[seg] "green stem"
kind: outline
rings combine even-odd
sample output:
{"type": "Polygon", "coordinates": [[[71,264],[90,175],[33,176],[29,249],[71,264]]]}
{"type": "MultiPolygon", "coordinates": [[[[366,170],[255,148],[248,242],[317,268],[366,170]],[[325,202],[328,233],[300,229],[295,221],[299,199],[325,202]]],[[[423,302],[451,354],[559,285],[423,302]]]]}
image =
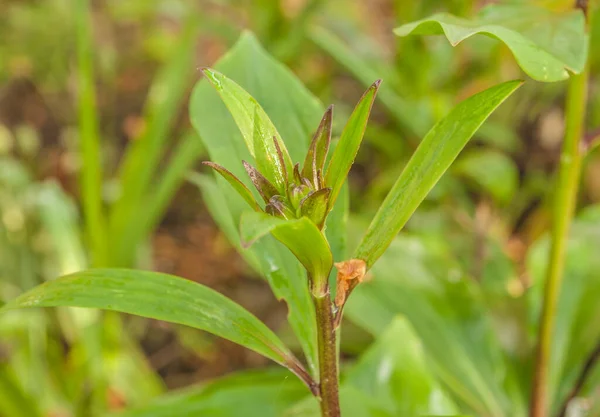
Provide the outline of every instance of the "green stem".
{"type": "Polygon", "coordinates": [[[313,295],[317,321],[318,333],[318,352],[320,379],[320,399],[321,413],[322,417],[340,417],[339,394],[338,382],[337,359],[336,332],[333,325],[334,318],[332,308],[332,304],[328,289],[313,295]]]}
{"type": "Polygon", "coordinates": [[[589,71],[587,67],[582,74],[572,75],[569,81],[566,105],[566,132],[560,159],[560,166],[555,190],[551,236],[551,250],[546,279],[538,340],[531,406],[530,411],[530,417],[547,417],[549,405],[548,393],[549,389],[549,366],[557,305],[565,262],[565,256],[570,225],[575,209],[581,170],[582,154],[581,140],[583,136],[589,71]]]}

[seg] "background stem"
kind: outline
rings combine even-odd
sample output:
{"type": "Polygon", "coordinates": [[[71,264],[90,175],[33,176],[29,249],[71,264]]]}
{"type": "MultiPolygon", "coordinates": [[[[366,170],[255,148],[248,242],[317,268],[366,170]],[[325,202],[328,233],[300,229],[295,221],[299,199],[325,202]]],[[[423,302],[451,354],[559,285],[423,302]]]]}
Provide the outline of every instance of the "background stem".
{"type": "Polygon", "coordinates": [[[338,378],[337,363],[336,330],[335,332],[333,321],[332,303],[329,295],[329,291],[324,292],[326,293],[313,296],[316,311],[318,334],[318,349],[320,380],[320,399],[321,413],[322,417],[340,417],[338,378]]]}
{"type": "Polygon", "coordinates": [[[581,141],[584,131],[584,125],[587,96],[587,87],[589,71],[587,67],[582,74],[572,75],[569,81],[566,105],[566,126],[565,137],[561,154],[559,171],[555,190],[551,236],[551,250],[545,285],[543,302],[538,339],[530,415],[532,417],[547,417],[549,405],[548,391],[549,387],[549,366],[556,309],[563,274],[568,236],[571,221],[575,211],[581,168],[582,156],[581,141]]]}

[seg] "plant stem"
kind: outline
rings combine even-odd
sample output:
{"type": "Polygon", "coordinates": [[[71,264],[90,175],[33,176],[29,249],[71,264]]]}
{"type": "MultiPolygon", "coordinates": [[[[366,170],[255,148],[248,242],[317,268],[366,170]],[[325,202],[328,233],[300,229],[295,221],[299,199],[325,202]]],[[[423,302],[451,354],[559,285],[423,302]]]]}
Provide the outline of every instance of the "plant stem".
{"type": "Polygon", "coordinates": [[[550,256],[546,279],[538,340],[530,413],[530,417],[547,417],[549,405],[548,391],[549,387],[549,366],[556,309],[565,263],[565,255],[570,225],[575,209],[579,183],[582,157],[581,142],[583,136],[587,94],[587,88],[589,71],[587,67],[581,74],[571,76],[569,81],[566,104],[566,126],[565,137],[561,154],[559,171],[555,190],[551,236],[551,247],[550,256]]]}
{"type": "Polygon", "coordinates": [[[337,363],[336,333],[334,328],[333,319],[332,304],[328,289],[323,293],[314,294],[313,298],[316,312],[318,337],[318,352],[320,379],[320,399],[321,413],[322,417],[340,417],[338,378],[337,363]]]}

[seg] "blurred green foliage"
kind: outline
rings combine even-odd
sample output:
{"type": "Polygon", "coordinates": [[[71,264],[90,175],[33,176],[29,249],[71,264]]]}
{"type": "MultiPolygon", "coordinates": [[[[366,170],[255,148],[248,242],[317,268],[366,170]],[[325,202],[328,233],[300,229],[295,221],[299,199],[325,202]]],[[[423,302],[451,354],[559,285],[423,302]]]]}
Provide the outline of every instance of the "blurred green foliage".
{"type": "MultiPolygon", "coordinates": [[[[362,90],[379,77],[384,79],[365,140],[349,178],[349,202],[332,215],[326,229],[339,237],[351,206],[349,248],[353,248],[425,133],[459,101],[498,82],[524,76],[508,48],[498,40],[474,36],[453,48],[443,37],[394,37],[393,28],[443,12],[472,20],[483,2],[460,0],[346,2],[342,1],[142,0],[92,2],[61,0],[6,0],[0,3],[0,300],[3,304],[42,282],[92,265],[153,268],[149,241],[191,168],[207,153],[184,115],[190,93],[192,118],[204,141],[213,141],[209,157],[235,171],[245,151],[233,138],[239,134],[223,107],[192,99],[209,87],[203,83],[192,93],[198,67],[211,65],[234,45],[242,29],[252,30],[262,45],[228,52],[221,67],[257,99],[287,141],[295,162],[322,114],[322,103],[335,103],[334,136],[338,136],[362,90]],[[252,71],[267,71],[281,87],[277,92],[257,82],[252,71]],[[10,92],[25,79],[39,101],[32,103],[23,95],[10,92]],[[308,88],[304,87],[272,57],[285,64],[308,88]],[[87,174],[96,180],[79,187],[79,180],[87,174]],[[86,140],[92,145],[86,156],[79,148],[86,140]],[[83,85],[96,96],[82,100],[83,85]],[[90,211],[101,213],[102,223],[89,216],[90,211]]],[[[526,416],[541,284],[547,259],[548,201],[562,133],[564,82],[545,84],[529,80],[484,125],[375,266],[369,279],[351,296],[346,317],[357,325],[342,333],[342,400],[345,417],[467,413],[474,416],[526,416]]],[[[122,416],[152,416],[195,415],[234,416],[243,408],[248,416],[313,416],[315,403],[292,375],[274,370],[247,371],[169,394],[159,371],[149,363],[142,341],[150,330],[145,322],[90,310],[62,309],[8,313],[0,318],[0,417],[97,416],[130,407],[122,416]]],[[[600,151],[586,155],[578,219],[572,231],[552,361],[551,388],[555,416],[600,337],[598,250],[600,246],[600,151]]],[[[315,319],[301,286],[302,271],[287,251],[269,237],[242,255],[252,270],[264,273],[278,298],[286,298],[293,335],[310,358],[316,348],[307,336],[315,319]],[[279,259],[289,270],[271,270],[267,253],[279,259]]],[[[244,202],[202,172],[190,178],[202,188],[204,203],[188,210],[210,213],[233,246],[239,242],[238,224],[244,202]]],[[[598,89],[600,23],[590,33],[592,78],[587,128],[592,134],[600,123],[600,95],[598,89]]],[[[596,367],[570,408],[571,416],[600,414],[600,370],[596,367]]],[[[571,11],[571,0],[530,2],[558,14],[571,11]]],[[[336,261],[347,257],[345,238],[331,244],[336,261]]],[[[537,20],[540,36],[556,26],[537,20]]]]}

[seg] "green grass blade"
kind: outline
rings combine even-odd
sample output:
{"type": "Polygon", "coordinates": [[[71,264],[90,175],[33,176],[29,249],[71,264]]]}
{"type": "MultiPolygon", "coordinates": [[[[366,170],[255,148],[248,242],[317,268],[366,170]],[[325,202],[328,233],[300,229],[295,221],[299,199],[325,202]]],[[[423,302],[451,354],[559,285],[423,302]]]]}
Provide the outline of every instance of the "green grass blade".
{"type": "MultiPolygon", "coordinates": [[[[358,54],[350,49],[344,42],[331,32],[322,28],[316,28],[310,32],[311,40],[333,57],[336,61],[357,78],[363,85],[368,86],[374,79],[382,78],[382,72],[379,67],[375,66],[372,59],[364,59],[358,54]]],[[[427,109],[421,108],[415,112],[415,108],[419,106],[396,93],[392,87],[395,83],[388,82],[388,72],[382,71],[385,73],[384,77],[386,81],[378,93],[379,99],[387,109],[390,115],[397,121],[400,126],[404,127],[415,136],[421,137],[426,133],[431,119],[427,114],[427,109]]]]}
{"type": "MultiPolygon", "coordinates": [[[[138,220],[138,213],[146,209],[146,193],[152,194],[155,190],[150,190],[153,179],[156,175],[156,169],[162,157],[169,139],[169,132],[177,116],[194,71],[194,51],[199,29],[194,19],[191,19],[184,32],[169,61],[156,77],[148,97],[145,110],[146,127],[143,134],[132,143],[125,154],[120,170],[121,197],[113,206],[110,215],[110,236],[120,236],[127,232],[128,227],[140,227],[133,224],[138,220]]],[[[129,241],[116,240],[114,243],[112,265],[129,266],[134,260],[128,255],[131,245],[129,241]]],[[[135,247],[140,242],[134,242],[135,247]]]]}
{"type": "Polygon", "coordinates": [[[144,195],[139,203],[140,207],[120,235],[118,241],[118,251],[115,251],[113,259],[117,265],[123,265],[130,264],[139,248],[139,243],[148,237],[152,231],[160,221],[173,197],[185,179],[185,175],[202,155],[205,151],[203,144],[194,131],[188,131],[180,140],[161,173],[160,177],[156,179],[154,187],[144,195]]]}
{"type": "Polygon", "coordinates": [[[161,273],[122,269],[94,269],[65,276],[41,285],[20,296],[3,307],[3,310],[36,307],[51,307],[64,306],[106,309],[185,325],[209,332],[249,348],[278,363],[287,366],[295,361],[294,357],[276,335],[258,319],[242,307],[212,289],[185,279],[161,273]]]}
{"type": "Polygon", "coordinates": [[[90,244],[92,265],[101,266],[106,263],[107,237],[106,220],[103,212],[102,195],[102,161],[94,80],[93,62],[92,55],[94,48],[91,31],[92,27],[90,16],[90,9],[89,0],[76,0],[77,24],[77,53],[78,117],[80,140],[81,164],[80,187],[86,234],[90,244]]]}
{"type": "Polygon", "coordinates": [[[521,85],[521,81],[509,81],[483,91],[463,101],[454,108],[451,113],[435,125],[423,140],[380,207],[355,253],[354,258],[363,259],[369,267],[379,258],[419,205],[448,168],[478,128],[499,105],[521,85]]]}

